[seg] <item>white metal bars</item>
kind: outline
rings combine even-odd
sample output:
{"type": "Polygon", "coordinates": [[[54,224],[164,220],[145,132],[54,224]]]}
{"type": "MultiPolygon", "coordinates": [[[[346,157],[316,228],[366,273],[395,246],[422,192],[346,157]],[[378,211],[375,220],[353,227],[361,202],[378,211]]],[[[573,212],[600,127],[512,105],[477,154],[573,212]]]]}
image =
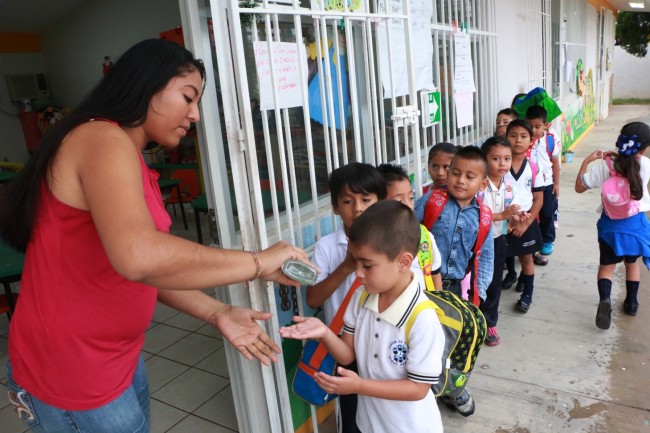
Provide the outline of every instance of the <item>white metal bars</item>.
{"type": "Polygon", "coordinates": [[[528,42],[528,74],[529,90],[539,86],[550,91],[552,83],[551,67],[552,59],[551,14],[551,4],[550,0],[528,0],[527,6],[528,42]]]}
{"type": "MultiPolygon", "coordinates": [[[[211,9],[219,35],[215,45],[232,179],[231,192],[235,199],[243,246],[247,249],[262,249],[280,238],[307,248],[334,226],[325,186],[331,170],[352,160],[362,160],[374,163],[382,162],[387,143],[379,121],[389,117],[384,108],[377,56],[372,52],[377,40],[376,22],[390,19],[399,21],[404,34],[408,73],[399,79],[409,83],[409,95],[400,99],[403,104],[416,101],[409,56],[411,52],[408,21],[408,1],[401,1],[402,13],[376,13],[376,9],[368,11],[349,11],[346,3],[339,11],[312,11],[300,7],[300,1],[279,5],[264,0],[256,9],[244,9],[234,0],[224,3],[211,1],[211,9]],[[281,80],[276,69],[276,49],[282,42],[296,45],[298,86],[302,103],[300,108],[288,108],[276,84],[281,80]],[[272,86],[260,89],[257,74],[255,46],[266,52],[272,86]],[[308,56],[312,61],[313,78],[309,76],[308,56]],[[310,51],[303,52],[302,45],[309,45],[310,51]],[[368,143],[360,137],[374,137],[368,143]]],[[[272,371],[265,369],[262,375],[263,383],[256,392],[265,396],[265,405],[240,411],[251,420],[242,427],[244,431],[256,425],[267,425],[273,431],[292,431],[293,427],[287,403],[288,388],[284,374],[284,367],[281,362],[272,371]]],[[[261,286],[253,284],[249,292],[252,307],[276,311],[273,285],[261,286]]],[[[413,125],[408,136],[419,147],[417,125],[413,125]]],[[[408,145],[401,144],[394,153],[397,158],[409,151],[408,145]]],[[[278,321],[274,317],[268,334],[277,335],[278,321]]],[[[245,383],[241,390],[249,391],[255,386],[245,383]]],[[[247,382],[247,377],[240,377],[237,382],[247,382]]],[[[398,106],[393,97],[390,105],[398,106]]]]}

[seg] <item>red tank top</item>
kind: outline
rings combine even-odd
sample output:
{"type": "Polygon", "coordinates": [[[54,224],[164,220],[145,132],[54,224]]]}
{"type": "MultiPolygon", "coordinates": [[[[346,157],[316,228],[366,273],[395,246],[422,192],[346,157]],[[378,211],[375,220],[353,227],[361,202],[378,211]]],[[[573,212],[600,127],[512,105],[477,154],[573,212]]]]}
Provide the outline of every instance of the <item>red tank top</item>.
{"type": "MultiPolygon", "coordinates": [[[[144,333],[151,320],[156,304],[157,288],[126,280],[115,272],[109,261],[99,237],[90,212],[71,207],[56,199],[45,185],[41,188],[41,199],[32,239],[27,248],[19,300],[10,324],[9,353],[15,381],[37,398],[48,404],[67,410],[85,410],[97,408],[115,399],[130,386],[144,340],[144,333]]],[[[145,201],[158,230],[168,233],[171,221],[165,209],[157,183],[158,173],[148,168],[140,154],[145,201]]]]}

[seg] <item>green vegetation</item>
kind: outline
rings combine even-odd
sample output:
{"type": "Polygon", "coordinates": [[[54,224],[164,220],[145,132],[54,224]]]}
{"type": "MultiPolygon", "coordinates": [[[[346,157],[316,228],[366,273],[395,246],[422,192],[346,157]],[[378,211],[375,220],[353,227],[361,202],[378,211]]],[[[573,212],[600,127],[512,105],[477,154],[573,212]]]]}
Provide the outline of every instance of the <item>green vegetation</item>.
{"type": "Polygon", "coordinates": [[[617,17],[616,26],[616,44],[622,47],[626,51],[631,54],[638,57],[644,57],[647,53],[650,40],[650,13],[642,12],[632,12],[620,11],[617,17]]]}
{"type": "Polygon", "coordinates": [[[613,105],[650,105],[650,99],[646,98],[615,98],[611,101],[613,105]]]}

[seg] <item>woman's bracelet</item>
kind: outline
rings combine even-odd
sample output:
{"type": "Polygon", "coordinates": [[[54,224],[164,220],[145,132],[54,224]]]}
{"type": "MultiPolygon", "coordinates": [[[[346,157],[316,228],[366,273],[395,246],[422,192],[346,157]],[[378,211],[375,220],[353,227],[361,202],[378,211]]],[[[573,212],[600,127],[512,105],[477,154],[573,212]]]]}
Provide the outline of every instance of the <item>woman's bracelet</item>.
{"type": "Polygon", "coordinates": [[[221,314],[231,307],[231,305],[227,304],[221,304],[210,316],[208,319],[207,323],[211,325],[215,328],[216,328],[216,321],[221,314]]]}
{"type": "Polygon", "coordinates": [[[257,253],[256,251],[246,251],[250,254],[251,254],[254,259],[256,266],[257,269],[255,277],[250,280],[246,281],[244,284],[246,288],[248,288],[248,284],[253,281],[259,279],[263,269],[257,253]]]}

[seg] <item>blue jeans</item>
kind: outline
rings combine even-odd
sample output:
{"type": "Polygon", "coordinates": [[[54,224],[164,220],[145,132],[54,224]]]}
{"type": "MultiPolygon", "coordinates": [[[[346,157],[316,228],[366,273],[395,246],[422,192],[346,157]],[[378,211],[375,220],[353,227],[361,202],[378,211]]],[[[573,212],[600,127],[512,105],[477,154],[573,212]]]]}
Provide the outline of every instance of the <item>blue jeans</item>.
{"type": "Polygon", "coordinates": [[[131,386],[116,399],[96,409],[77,411],[63,410],[47,404],[30,395],[27,391],[13,381],[11,363],[7,361],[7,384],[9,400],[14,406],[16,413],[33,432],[40,433],[150,433],[150,414],[149,389],[144,360],[140,357],[131,386]]]}

